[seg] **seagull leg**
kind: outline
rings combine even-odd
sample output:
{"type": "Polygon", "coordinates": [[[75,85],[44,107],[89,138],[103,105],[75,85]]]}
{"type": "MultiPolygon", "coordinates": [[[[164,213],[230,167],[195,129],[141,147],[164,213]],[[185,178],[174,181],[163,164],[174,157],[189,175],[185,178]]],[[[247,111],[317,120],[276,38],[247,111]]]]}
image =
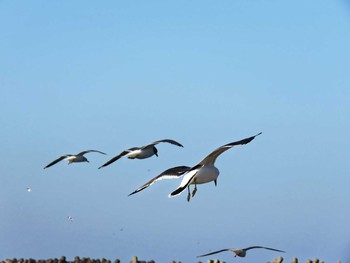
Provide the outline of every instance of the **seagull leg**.
{"type": "Polygon", "coordinates": [[[194,184],[195,186],[193,191],[192,192],[192,197],[194,197],[194,195],[195,195],[197,191],[196,178],[194,180],[194,184]]]}
{"type": "Polygon", "coordinates": [[[195,183],[195,187],[193,191],[192,192],[192,197],[194,197],[194,195],[195,195],[197,191],[197,187],[195,183]]]}
{"type": "Polygon", "coordinates": [[[217,185],[217,180],[214,180],[214,183],[216,187],[217,185]]]}
{"type": "Polygon", "coordinates": [[[191,196],[190,191],[190,187],[188,185],[188,191],[187,200],[189,203],[191,196]]]}

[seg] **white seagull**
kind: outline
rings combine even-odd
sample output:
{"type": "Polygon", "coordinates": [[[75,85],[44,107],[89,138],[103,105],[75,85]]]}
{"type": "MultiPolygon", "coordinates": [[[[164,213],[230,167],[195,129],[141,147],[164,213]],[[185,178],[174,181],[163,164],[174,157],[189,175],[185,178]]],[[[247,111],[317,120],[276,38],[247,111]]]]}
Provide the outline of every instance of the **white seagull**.
{"type": "Polygon", "coordinates": [[[32,190],[30,187],[28,187],[25,189],[29,192],[33,191],[32,190]]]}
{"type": "Polygon", "coordinates": [[[137,193],[143,190],[148,187],[154,183],[159,180],[177,178],[183,175],[183,174],[191,169],[191,167],[185,166],[178,166],[169,169],[163,172],[159,175],[149,181],[131,193],[130,192],[129,196],[137,193]]]}
{"type": "Polygon", "coordinates": [[[70,216],[67,216],[68,221],[73,222],[73,217],[69,215],[70,216]]]}
{"type": "Polygon", "coordinates": [[[211,153],[207,156],[198,164],[188,170],[184,176],[182,181],[179,187],[168,196],[171,197],[181,194],[188,187],[188,192],[187,201],[190,201],[191,196],[190,191],[190,184],[195,184],[194,189],[192,192],[192,197],[194,196],[197,190],[197,184],[201,184],[208,183],[212,181],[217,185],[217,179],[219,175],[219,170],[215,166],[215,162],[218,156],[227,150],[233,147],[238,145],[242,145],[246,144],[250,142],[257,136],[261,134],[261,131],[259,134],[234,142],[224,145],[218,148],[211,153]]]}
{"type": "Polygon", "coordinates": [[[235,255],[234,257],[238,256],[240,257],[244,257],[246,256],[246,252],[251,249],[255,249],[258,248],[270,250],[279,252],[286,253],[285,251],[279,250],[277,249],[260,246],[251,246],[253,247],[249,247],[240,249],[232,249],[234,248],[227,249],[223,249],[209,253],[198,256],[197,256],[198,258],[201,257],[207,256],[219,253],[226,251],[228,251],[234,253],[235,255]]]}
{"type": "Polygon", "coordinates": [[[122,157],[125,156],[130,159],[143,159],[148,158],[154,155],[158,156],[158,151],[155,145],[162,142],[165,142],[176,145],[180,147],[184,147],[181,144],[173,140],[167,139],[162,140],[156,141],[150,144],[140,147],[133,147],[129,149],[125,150],[118,155],[113,158],[98,168],[99,169],[109,165],[110,164],[116,161],[122,157]]]}
{"type": "Polygon", "coordinates": [[[105,155],[107,154],[100,151],[94,150],[86,150],[74,155],[70,154],[64,155],[53,161],[46,166],[45,165],[44,169],[48,168],[53,165],[61,161],[62,160],[66,159],[68,162],[68,164],[70,164],[74,162],[89,162],[87,158],[83,155],[90,152],[97,152],[105,155]]]}

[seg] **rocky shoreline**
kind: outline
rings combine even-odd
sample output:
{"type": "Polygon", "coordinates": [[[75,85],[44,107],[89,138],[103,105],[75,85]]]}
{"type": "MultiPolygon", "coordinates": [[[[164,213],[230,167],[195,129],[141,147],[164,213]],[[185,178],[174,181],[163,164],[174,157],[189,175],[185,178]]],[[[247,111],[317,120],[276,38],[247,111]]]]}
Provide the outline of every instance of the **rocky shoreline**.
{"type": "MultiPolygon", "coordinates": [[[[83,257],[81,258],[77,256],[71,261],[67,260],[65,256],[63,256],[58,259],[59,258],[47,259],[31,259],[33,258],[26,259],[20,258],[6,259],[2,261],[0,261],[0,263],[112,263],[112,261],[108,259],[103,258],[99,259],[95,259],[87,258],[83,257]]],[[[138,259],[137,256],[133,256],[131,261],[129,262],[132,263],[155,263],[155,261],[153,260],[149,260],[147,261],[138,259]]],[[[316,259],[312,260],[308,259],[305,263],[326,263],[322,260],[316,259]]],[[[284,258],[280,257],[273,260],[272,263],[283,263],[283,259],[284,258]]],[[[225,263],[224,261],[214,260],[210,260],[210,259],[205,262],[210,263],[225,263]]],[[[297,258],[293,258],[290,263],[298,263],[298,259],[297,258]]],[[[122,262],[118,259],[114,259],[113,263],[120,263],[122,262]]],[[[182,263],[179,261],[172,261],[169,263],[182,263]]],[[[338,263],[342,263],[339,261],[335,262],[338,263]]],[[[269,261],[265,263],[271,263],[270,261],[269,261]]],[[[200,260],[198,263],[202,263],[200,260]]]]}

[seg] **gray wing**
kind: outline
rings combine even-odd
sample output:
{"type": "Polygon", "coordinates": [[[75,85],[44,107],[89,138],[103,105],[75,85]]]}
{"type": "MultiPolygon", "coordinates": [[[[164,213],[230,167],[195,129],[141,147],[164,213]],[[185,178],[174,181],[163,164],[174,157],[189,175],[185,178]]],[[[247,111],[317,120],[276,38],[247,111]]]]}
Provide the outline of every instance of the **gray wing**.
{"type": "Polygon", "coordinates": [[[129,196],[139,192],[143,190],[148,187],[154,183],[159,180],[166,179],[172,179],[177,178],[183,175],[183,174],[191,169],[191,167],[185,166],[178,166],[176,167],[175,167],[168,169],[152,179],[128,195],[129,196]]]}
{"type": "Polygon", "coordinates": [[[242,249],[246,251],[251,249],[260,248],[274,251],[286,253],[285,251],[280,250],[272,248],[260,246],[251,246],[253,247],[249,247],[242,249]]]}
{"type": "Polygon", "coordinates": [[[259,133],[259,134],[243,139],[239,141],[233,142],[222,146],[218,148],[204,158],[199,164],[206,165],[210,164],[214,164],[218,156],[227,150],[233,147],[238,145],[242,145],[246,144],[250,142],[257,136],[261,134],[262,132],[259,133]]]}
{"type": "Polygon", "coordinates": [[[77,154],[78,155],[83,155],[90,152],[95,152],[100,153],[106,155],[106,153],[96,150],[85,150],[87,151],[83,151],[77,154]]]}
{"type": "Polygon", "coordinates": [[[226,251],[230,251],[232,249],[223,249],[209,253],[198,256],[196,257],[202,257],[211,255],[219,253],[226,251]]]}
{"type": "Polygon", "coordinates": [[[116,161],[130,152],[130,148],[129,150],[126,150],[122,152],[118,155],[114,157],[104,164],[97,169],[100,169],[104,167],[107,166],[112,163],[116,161]]]}
{"type": "Polygon", "coordinates": [[[48,165],[44,167],[44,169],[48,168],[53,165],[70,156],[73,156],[71,155],[64,155],[62,156],[48,164],[48,165]]]}
{"type": "Polygon", "coordinates": [[[181,147],[183,147],[183,145],[176,141],[169,139],[162,139],[164,140],[159,140],[152,143],[148,145],[143,147],[144,148],[151,145],[155,145],[159,143],[164,142],[168,143],[181,147]]]}

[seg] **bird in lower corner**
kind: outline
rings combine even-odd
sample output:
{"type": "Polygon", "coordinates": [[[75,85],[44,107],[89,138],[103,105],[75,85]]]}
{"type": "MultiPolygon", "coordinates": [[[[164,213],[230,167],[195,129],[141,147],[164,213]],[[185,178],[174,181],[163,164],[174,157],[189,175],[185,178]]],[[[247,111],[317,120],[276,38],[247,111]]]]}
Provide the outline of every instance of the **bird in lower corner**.
{"type": "Polygon", "coordinates": [[[198,256],[196,257],[203,257],[219,253],[227,251],[231,252],[235,254],[234,257],[238,256],[239,257],[245,257],[248,250],[260,248],[261,249],[265,249],[279,252],[286,253],[285,251],[280,250],[272,248],[260,246],[253,246],[249,247],[240,249],[228,248],[230,249],[223,249],[209,253],[198,256]]]}

